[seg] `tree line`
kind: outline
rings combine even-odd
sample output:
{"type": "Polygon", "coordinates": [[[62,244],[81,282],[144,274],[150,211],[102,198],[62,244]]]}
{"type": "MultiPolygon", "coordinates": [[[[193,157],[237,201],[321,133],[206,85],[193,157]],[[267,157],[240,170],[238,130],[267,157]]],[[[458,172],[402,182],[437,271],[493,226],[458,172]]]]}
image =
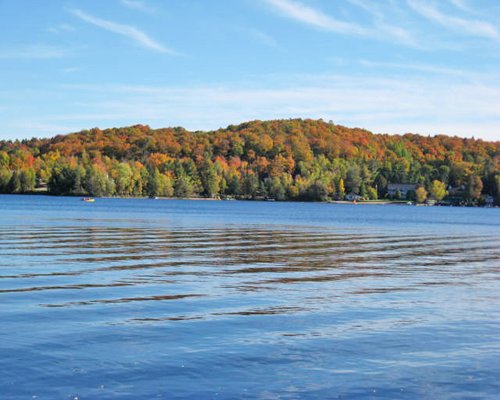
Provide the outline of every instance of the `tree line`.
{"type": "Polygon", "coordinates": [[[407,199],[422,201],[429,197],[436,200],[472,204],[482,203],[487,195],[493,197],[496,204],[500,204],[500,143],[440,135],[432,137],[413,134],[398,135],[374,134],[364,129],[349,128],[318,120],[290,120],[253,121],[213,131],[188,131],[182,128],[153,129],[143,125],[102,130],[97,128],[46,139],[35,138],[21,141],[0,141],[0,193],[27,193],[46,188],[53,195],[127,196],[192,197],[230,197],[248,199],[304,200],[308,201],[341,200],[351,193],[365,199],[379,199],[388,197],[388,185],[392,183],[412,183],[417,189],[408,193],[407,199]]]}

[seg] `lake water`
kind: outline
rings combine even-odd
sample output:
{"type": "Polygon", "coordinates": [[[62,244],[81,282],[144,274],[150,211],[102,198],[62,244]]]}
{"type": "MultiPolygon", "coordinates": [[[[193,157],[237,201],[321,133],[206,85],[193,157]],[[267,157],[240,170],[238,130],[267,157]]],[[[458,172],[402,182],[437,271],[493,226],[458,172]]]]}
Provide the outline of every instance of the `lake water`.
{"type": "Polygon", "coordinates": [[[500,394],[500,209],[346,205],[267,202],[98,199],[92,204],[73,198],[34,196],[0,196],[0,399],[368,399],[495,399],[500,394]]]}

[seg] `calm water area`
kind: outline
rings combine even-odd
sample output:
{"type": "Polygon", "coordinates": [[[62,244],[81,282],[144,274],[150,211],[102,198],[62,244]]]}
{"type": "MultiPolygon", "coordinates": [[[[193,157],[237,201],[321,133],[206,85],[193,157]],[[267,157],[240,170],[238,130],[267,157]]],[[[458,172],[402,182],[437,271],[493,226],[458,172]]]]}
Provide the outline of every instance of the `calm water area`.
{"type": "Polygon", "coordinates": [[[84,203],[79,198],[5,195],[0,196],[0,400],[37,399],[482,399],[500,399],[500,209],[264,202],[118,199],[96,199],[95,203],[84,203]]]}

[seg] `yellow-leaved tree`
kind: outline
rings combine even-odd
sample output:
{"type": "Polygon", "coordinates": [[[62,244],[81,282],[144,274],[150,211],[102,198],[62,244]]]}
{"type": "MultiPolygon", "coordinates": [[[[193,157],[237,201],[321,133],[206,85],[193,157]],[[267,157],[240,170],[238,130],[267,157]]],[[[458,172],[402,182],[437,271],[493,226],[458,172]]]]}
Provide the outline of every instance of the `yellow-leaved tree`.
{"type": "Polygon", "coordinates": [[[431,185],[430,190],[430,192],[433,198],[437,201],[441,201],[448,193],[446,190],[446,185],[442,182],[438,180],[434,180],[431,185]]]}
{"type": "Polygon", "coordinates": [[[423,203],[427,198],[428,193],[427,192],[423,186],[421,186],[417,188],[415,192],[416,197],[416,201],[419,203],[423,203]]]}

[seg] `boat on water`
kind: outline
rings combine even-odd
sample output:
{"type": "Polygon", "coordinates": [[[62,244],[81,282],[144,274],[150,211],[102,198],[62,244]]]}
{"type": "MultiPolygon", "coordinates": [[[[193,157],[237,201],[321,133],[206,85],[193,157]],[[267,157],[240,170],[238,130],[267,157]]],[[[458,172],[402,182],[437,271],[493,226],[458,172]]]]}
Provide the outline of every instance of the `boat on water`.
{"type": "Polygon", "coordinates": [[[82,201],[86,202],[90,202],[91,203],[95,202],[95,199],[91,197],[84,197],[83,196],[82,201]]]}

